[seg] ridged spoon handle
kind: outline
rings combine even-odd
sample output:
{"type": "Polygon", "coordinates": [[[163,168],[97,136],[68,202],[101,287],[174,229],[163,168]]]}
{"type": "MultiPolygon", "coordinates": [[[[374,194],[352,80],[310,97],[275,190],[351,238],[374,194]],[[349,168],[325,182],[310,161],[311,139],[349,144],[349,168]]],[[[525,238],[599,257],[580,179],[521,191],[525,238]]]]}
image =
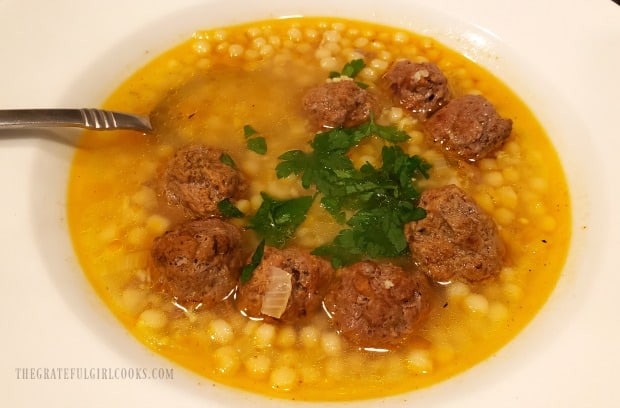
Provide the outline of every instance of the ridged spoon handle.
{"type": "Polygon", "coordinates": [[[78,127],[96,130],[109,130],[122,129],[135,130],[147,133],[152,130],[149,118],[146,116],[96,109],[13,109],[9,110],[0,110],[0,129],[5,128],[20,129],[34,127],[78,127]]]}

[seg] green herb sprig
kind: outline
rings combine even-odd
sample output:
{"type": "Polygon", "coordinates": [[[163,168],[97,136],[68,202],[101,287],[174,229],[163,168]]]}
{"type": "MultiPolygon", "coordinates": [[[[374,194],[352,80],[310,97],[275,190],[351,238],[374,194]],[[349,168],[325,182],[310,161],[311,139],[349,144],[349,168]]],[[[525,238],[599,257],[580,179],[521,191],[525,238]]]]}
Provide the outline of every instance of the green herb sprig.
{"type": "Polygon", "coordinates": [[[246,145],[248,149],[260,155],[266,154],[267,150],[267,146],[265,138],[262,136],[257,136],[258,132],[250,125],[245,125],[243,129],[246,141],[246,145]]]}
{"type": "Polygon", "coordinates": [[[321,204],[339,223],[345,223],[349,228],[343,229],[332,243],[316,248],[313,253],[331,257],[335,268],[366,257],[377,258],[404,255],[408,250],[403,228],[406,223],[423,218],[425,214],[424,210],[418,207],[419,193],[414,183],[414,179],[428,178],[430,165],[418,156],[409,156],[398,145],[386,146],[382,149],[382,167],[376,168],[367,163],[357,170],[346,154],[350,149],[367,137],[373,135],[392,143],[404,142],[409,138],[407,134],[393,127],[377,125],[372,119],[367,123],[351,128],[339,128],[317,134],[310,144],[313,149],[309,152],[298,150],[288,151],[279,157],[281,161],[276,168],[277,177],[281,178],[293,174],[300,176],[303,188],[315,187],[322,195],[321,204]],[[347,213],[354,213],[347,220],[347,213]]]}
{"type": "Polygon", "coordinates": [[[253,230],[263,238],[268,245],[283,248],[292,237],[299,226],[306,218],[307,213],[312,204],[314,197],[310,196],[306,196],[285,200],[277,200],[262,192],[261,194],[263,201],[255,215],[251,217],[248,224],[248,228],[253,230]]]}
{"type": "MultiPolygon", "coordinates": [[[[344,76],[351,78],[355,78],[362,70],[366,65],[363,59],[354,59],[345,64],[341,72],[333,71],[329,72],[329,78],[336,78],[344,76]]],[[[361,82],[356,81],[356,84],[360,87],[365,89],[369,85],[361,82]]]]}
{"type": "Polygon", "coordinates": [[[249,264],[245,265],[242,269],[241,273],[240,278],[241,283],[244,284],[248,282],[251,278],[255,269],[256,269],[262,260],[264,254],[265,240],[263,239],[258,245],[254,252],[252,256],[249,264]]]}

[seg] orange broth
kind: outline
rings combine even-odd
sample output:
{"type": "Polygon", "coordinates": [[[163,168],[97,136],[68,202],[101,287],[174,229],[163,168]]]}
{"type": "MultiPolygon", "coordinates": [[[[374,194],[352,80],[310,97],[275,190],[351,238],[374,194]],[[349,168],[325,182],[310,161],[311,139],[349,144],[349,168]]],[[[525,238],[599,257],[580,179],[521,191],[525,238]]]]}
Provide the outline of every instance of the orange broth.
{"type": "MultiPolygon", "coordinates": [[[[538,312],[557,282],[569,247],[571,224],[569,194],[562,167],[551,142],[530,110],[508,87],[483,68],[432,39],[391,27],[334,18],[295,18],[254,22],[238,26],[196,32],[192,38],[150,61],[112,93],[103,108],[152,115],[154,134],[84,132],[72,164],[68,192],[68,218],[75,250],[86,275],[109,309],[139,341],[174,362],[214,381],[267,396],[303,400],[349,400],[379,397],[414,390],[443,381],[487,358],[514,337],[538,312]],[[512,136],[502,149],[477,163],[457,165],[423,137],[420,124],[398,106],[386,106],[377,121],[404,129],[412,138],[401,145],[407,153],[421,155],[433,165],[430,179],[420,183],[421,189],[456,182],[495,220],[509,252],[506,264],[497,278],[476,284],[458,282],[434,288],[437,297],[430,317],[409,342],[398,349],[382,353],[359,350],[338,335],[323,312],[299,324],[269,324],[244,318],[229,300],[211,310],[185,310],[166,294],[150,288],[149,250],[153,239],[185,218],[160,200],[155,186],[158,173],[177,148],[196,142],[225,149],[251,181],[249,196],[235,204],[247,214],[253,214],[259,206],[261,190],[281,199],[309,194],[294,176],[276,179],[277,156],[290,149],[306,149],[313,135],[299,103],[305,89],[325,81],[330,71],[339,71],[347,61],[363,57],[367,66],[356,79],[374,86],[389,64],[398,58],[433,62],[445,73],[454,96],[470,93],[484,94],[501,115],[514,121],[512,136]],[[267,139],[268,153],[262,156],[246,149],[243,126],[249,124],[267,139]]],[[[290,245],[310,249],[330,241],[341,228],[316,201],[290,245]]],[[[350,153],[357,167],[367,161],[380,164],[381,140],[372,138],[361,143],[350,153]]],[[[244,250],[249,256],[258,240],[249,232],[244,235],[244,250]]],[[[243,226],[244,220],[231,221],[243,226]]]]}

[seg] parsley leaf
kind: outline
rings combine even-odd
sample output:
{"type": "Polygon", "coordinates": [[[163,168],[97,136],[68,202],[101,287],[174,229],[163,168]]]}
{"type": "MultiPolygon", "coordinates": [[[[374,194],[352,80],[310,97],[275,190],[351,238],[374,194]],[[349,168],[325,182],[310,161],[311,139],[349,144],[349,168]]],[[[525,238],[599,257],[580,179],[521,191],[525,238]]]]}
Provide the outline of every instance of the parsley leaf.
{"type": "Polygon", "coordinates": [[[235,206],[233,205],[229,199],[225,199],[219,202],[218,202],[217,206],[219,210],[225,217],[230,218],[241,218],[246,215],[235,206]]]}
{"type": "Polygon", "coordinates": [[[345,64],[341,72],[333,71],[329,72],[329,78],[337,78],[343,76],[354,78],[365,66],[365,62],[361,59],[352,60],[345,64]]]}
{"type": "Polygon", "coordinates": [[[294,234],[296,229],[305,219],[308,211],[312,204],[314,197],[310,196],[306,196],[285,200],[275,200],[262,191],[263,202],[254,216],[250,218],[248,228],[255,231],[264,238],[268,245],[282,248],[294,234]]]}
{"type": "Polygon", "coordinates": [[[244,136],[246,139],[258,133],[251,125],[246,125],[243,127],[244,135],[244,136]]]}
{"type": "Polygon", "coordinates": [[[220,157],[220,162],[229,166],[233,168],[234,169],[238,168],[237,167],[234,161],[231,156],[225,153],[222,153],[220,157]]]}
{"type": "MultiPolygon", "coordinates": [[[[361,59],[352,60],[345,64],[341,72],[333,71],[329,71],[329,79],[338,78],[344,76],[351,78],[355,78],[359,73],[365,66],[365,62],[361,59]]],[[[369,85],[363,82],[355,81],[355,82],[360,88],[365,89],[369,87],[369,85]]]]}
{"type": "Polygon", "coordinates": [[[267,145],[264,137],[254,137],[247,140],[247,148],[252,151],[258,154],[263,155],[267,152],[267,145]]]}
{"type": "Polygon", "coordinates": [[[346,63],[341,72],[341,76],[346,76],[352,78],[354,78],[365,66],[363,59],[356,59],[354,60],[349,61],[351,62],[346,63]]]}
{"type": "Polygon", "coordinates": [[[265,240],[263,239],[258,245],[255,251],[252,256],[249,264],[245,265],[242,269],[241,273],[240,278],[241,283],[244,284],[248,282],[251,278],[255,269],[256,269],[262,260],[264,254],[265,240]]]}

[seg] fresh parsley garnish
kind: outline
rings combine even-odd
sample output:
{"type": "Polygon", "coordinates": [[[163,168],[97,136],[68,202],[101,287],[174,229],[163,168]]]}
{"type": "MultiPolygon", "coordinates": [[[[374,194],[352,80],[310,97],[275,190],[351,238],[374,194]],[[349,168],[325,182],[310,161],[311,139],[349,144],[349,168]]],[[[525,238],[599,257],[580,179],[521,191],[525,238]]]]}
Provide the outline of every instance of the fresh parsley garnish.
{"type": "Polygon", "coordinates": [[[251,278],[255,269],[256,269],[262,260],[264,254],[265,240],[263,239],[258,245],[254,252],[252,256],[249,264],[245,265],[242,269],[241,273],[240,278],[241,283],[244,284],[248,282],[251,278]]]}
{"type": "Polygon", "coordinates": [[[217,206],[222,215],[228,218],[241,218],[246,215],[235,206],[233,205],[229,199],[225,199],[219,202],[218,202],[217,206]]]}
{"type": "Polygon", "coordinates": [[[347,224],[349,228],[342,230],[332,243],[316,248],[313,253],[331,257],[334,267],[342,266],[366,257],[375,258],[401,256],[408,250],[403,228],[406,223],[423,218],[425,214],[424,210],[418,207],[419,193],[414,184],[414,179],[428,178],[430,165],[418,156],[409,156],[397,145],[382,147],[382,167],[377,168],[367,163],[357,170],[347,155],[348,151],[366,137],[374,135],[393,143],[403,142],[409,138],[407,134],[392,127],[378,125],[372,121],[349,129],[340,128],[317,134],[310,144],[312,151],[308,152],[297,150],[287,152],[279,157],[282,161],[276,168],[277,177],[281,178],[293,174],[300,176],[303,188],[314,186],[322,195],[321,204],[338,222],[347,224]],[[347,213],[352,214],[347,220],[347,213]]]}
{"type": "Polygon", "coordinates": [[[227,153],[222,153],[220,157],[220,162],[229,166],[235,169],[237,168],[236,164],[230,155],[226,154],[227,153]]]}
{"type": "Polygon", "coordinates": [[[263,201],[256,214],[249,219],[248,227],[264,238],[268,245],[282,248],[294,234],[296,229],[305,219],[308,211],[312,204],[313,200],[313,196],[306,196],[285,200],[278,200],[273,198],[262,192],[261,194],[263,201]]]}
{"type": "Polygon", "coordinates": [[[316,135],[314,140],[309,143],[313,150],[309,152],[295,150],[286,152],[278,158],[283,161],[276,166],[276,174],[278,178],[286,177],[291,174],[300,175],[303,188],[308,188],[314,184],[323,195],[321,203],[339,222],[343,222],[344,213],[341,212],[345,202],[352,198],[355,194],[360,195],[374,191],[377,187],[375,182],[368,182],[360,171],[354,168],[352,161],[346,156],[347,152],[365,138],[374,135],[393,143],[406,141],[410,138],[406,133],[391,126],[384,126],[378,125],[372,121],[352,128],[336,128],[316,135]]]}
{"type": "Polygon", "coordinates": [[[335,78],[343,76],[346,76],[354,79],[365,66],[365,62],[361,59],[356,59],[352,60],[345,64],[341,72],[332,71],[328,74],[330,78],[335,78]]]}
{"type": "Polygon", "coordinates": [[[263,155],[267,152],[267,146],[265,138],[261,136],[255,136],[260,133],[250,125],[245,125],[243,128],[244,136],[246,140],[246,145],[248,149],[258,154],[263,155]]]}
{"type": "MultiPolygon", "coordinates": [[[[338,78],[344,76],[351,78],[355,78],[361,71],[365,66],[365,62],[361,59],[355,59],[345,64],[341,72],[333,71],[329,72],[329,78],[338,78]]],[[[355,81],[355,82],[360,88],[364,89],[368,88],[369,85],[363,82],[355,81]]]]}
{"type": "Polygon", "coordinates": [[[264,137],[254,137],[247,140],[247,148],[252,151],[258,154],[263,155],[267,152],[267,145],[264,137]]]}
{"type": "Polygon", "coordinates": [[[243,127],[244,135],[244,136],[246,139],[258,133],[251,125],[246,125],[243,127]]]}

